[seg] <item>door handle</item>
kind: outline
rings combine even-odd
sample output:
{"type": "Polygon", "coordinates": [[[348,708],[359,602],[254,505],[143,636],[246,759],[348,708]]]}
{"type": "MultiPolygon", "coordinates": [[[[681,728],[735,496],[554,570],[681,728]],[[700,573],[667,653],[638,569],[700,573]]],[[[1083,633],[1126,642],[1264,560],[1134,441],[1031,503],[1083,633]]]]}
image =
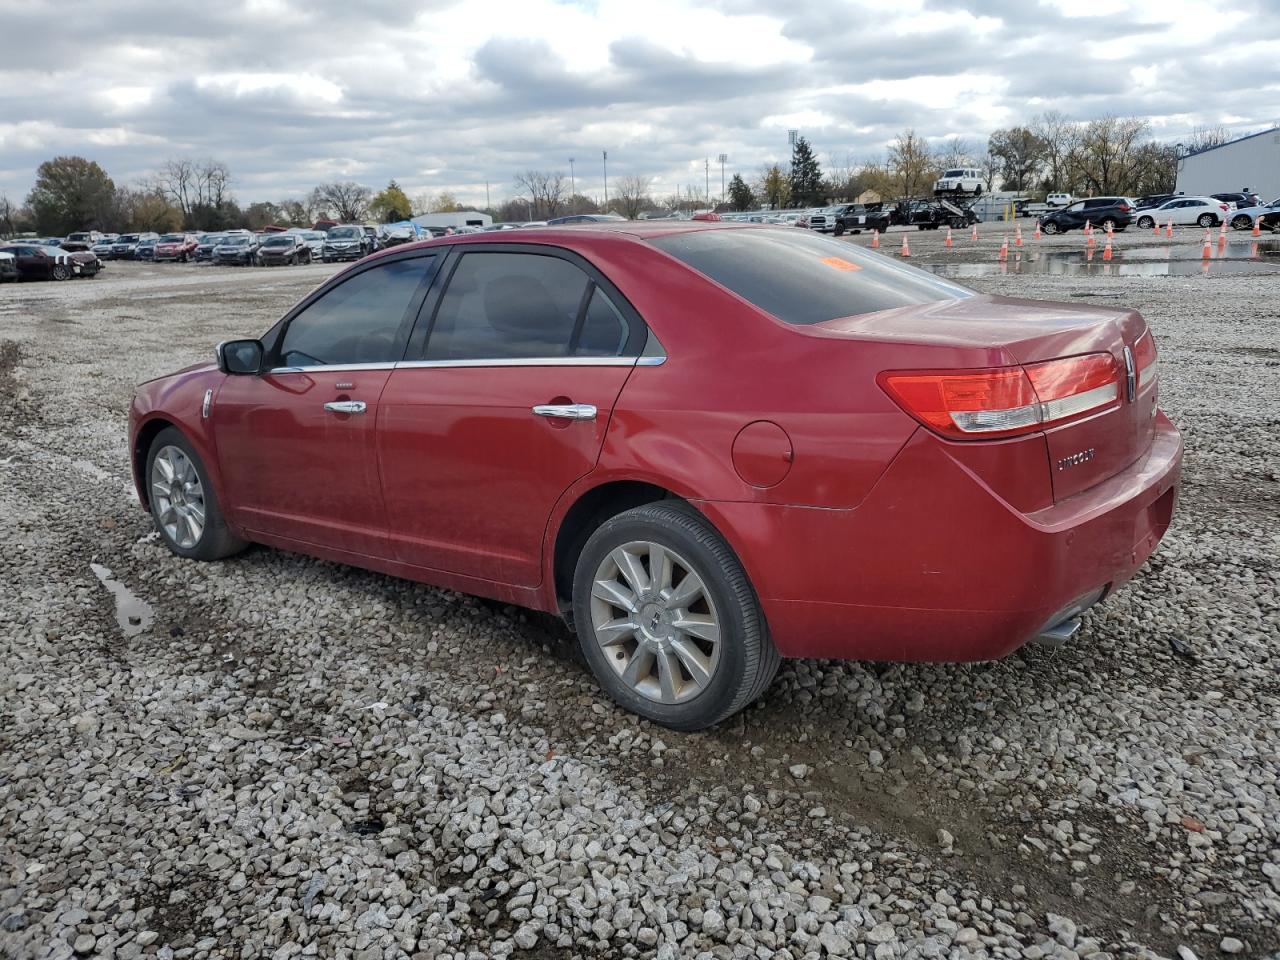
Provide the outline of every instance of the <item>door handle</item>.
{"type": "Polygon", "coordinates": [[[323,406],[324,410],[332,413],[355,414],[363,414],[366,410],[366,403],[362,401],[334,401],[326,402],[323,406]]]}
{"type": "Polygon", "coordinates": [[[532,407],[533,414],[544,417],[574,420],[596,420],[597,412],[596,406],[589,404],[574,404],[552,404],[536,405],[532,407]]]}

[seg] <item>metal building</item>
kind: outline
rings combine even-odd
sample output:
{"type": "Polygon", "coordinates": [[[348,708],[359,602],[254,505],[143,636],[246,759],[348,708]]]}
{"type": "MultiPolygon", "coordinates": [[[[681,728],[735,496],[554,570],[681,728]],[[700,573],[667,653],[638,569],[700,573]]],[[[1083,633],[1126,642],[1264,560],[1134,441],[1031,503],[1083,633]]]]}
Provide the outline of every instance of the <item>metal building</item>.
{"type": "Polygon", "coordinates": [[[1218,146],[1188,154],[1179,159],[1176,191],[1188,195],[1209,195],[1215,193],[1250,190],[1258,194],[1264,203],[1280,196],[1280,126],[1241,138],[1218,146]]]}

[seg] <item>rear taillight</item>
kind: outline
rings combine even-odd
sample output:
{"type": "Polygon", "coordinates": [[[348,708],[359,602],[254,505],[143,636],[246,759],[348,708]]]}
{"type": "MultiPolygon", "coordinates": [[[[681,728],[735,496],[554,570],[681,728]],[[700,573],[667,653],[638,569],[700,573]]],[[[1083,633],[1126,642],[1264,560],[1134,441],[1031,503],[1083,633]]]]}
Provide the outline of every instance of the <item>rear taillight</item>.
{"type": "Polygon", "coordinates": [[[1117,207],[1120,212],[1127,213],[1133,209],[1127,204],[1121,204],[1117,207]]]}
{"type": "Polygon", "coordinates": [[[1139,338],[1135,343],[1133,349],[1134,363],[1137,376],[1137,387],[1139,391],[1145,389],[1147,385],[1156,382],[1158,377],[1157,353],[1154,338],[1148,329],[1139,338]]]}
{"type": "Polygon", "coordinates": [[[1086,414],[1118,401],[1121,379],[1115,359],[1110,354],[1101,353],[1012,367],[941,371],[886,371],[878,376],[879,385],[909,414],[943,436],[958,439],[988,439],[1026,434],[1086,414]]]}

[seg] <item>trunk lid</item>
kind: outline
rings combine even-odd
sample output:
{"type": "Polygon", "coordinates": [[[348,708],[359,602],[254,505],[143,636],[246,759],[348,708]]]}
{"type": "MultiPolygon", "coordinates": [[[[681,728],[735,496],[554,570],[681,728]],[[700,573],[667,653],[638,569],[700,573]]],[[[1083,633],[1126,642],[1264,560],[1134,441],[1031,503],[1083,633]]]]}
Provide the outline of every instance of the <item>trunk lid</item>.
{"type": "MultiPolygon", "coordinates": [[[[1133,310],[980,295],[837,319],[800,329],[814,336],[902,343],[924,348],[929,367],[939,370],[1023,365],[1099,353],[1109,354],[1115,362],[1119,385],[1117,401],[1083,417],[1039,431],[1046,443],[1055,502],[1098,484],[1128,467],[1148,450],[1154,435],[1157,389],[1153,365],[1144,377],[1138,377],[1132,353],[1148,327],[1140,314],[1133,310]],[[1132,382],[1126,374],[1134,368],[1132,382]]],[[[1000,442],[969,439],[957,442],[964,445],[1000,442]]],[[[923,366],[913,359],[911,366],[923,366]]]]}

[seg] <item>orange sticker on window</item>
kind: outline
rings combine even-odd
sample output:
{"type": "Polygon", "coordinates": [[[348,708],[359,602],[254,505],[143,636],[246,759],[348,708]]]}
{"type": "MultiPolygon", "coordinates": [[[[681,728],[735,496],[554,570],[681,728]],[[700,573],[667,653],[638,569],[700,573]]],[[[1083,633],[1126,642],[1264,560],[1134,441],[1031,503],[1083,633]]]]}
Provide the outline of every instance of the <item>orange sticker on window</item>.
{"type": "Polygon", "coordinates": [[[839,270],[848,272],[861,270],[862,266],[835,256],[822,258],[822,263],[839,270]]]}

